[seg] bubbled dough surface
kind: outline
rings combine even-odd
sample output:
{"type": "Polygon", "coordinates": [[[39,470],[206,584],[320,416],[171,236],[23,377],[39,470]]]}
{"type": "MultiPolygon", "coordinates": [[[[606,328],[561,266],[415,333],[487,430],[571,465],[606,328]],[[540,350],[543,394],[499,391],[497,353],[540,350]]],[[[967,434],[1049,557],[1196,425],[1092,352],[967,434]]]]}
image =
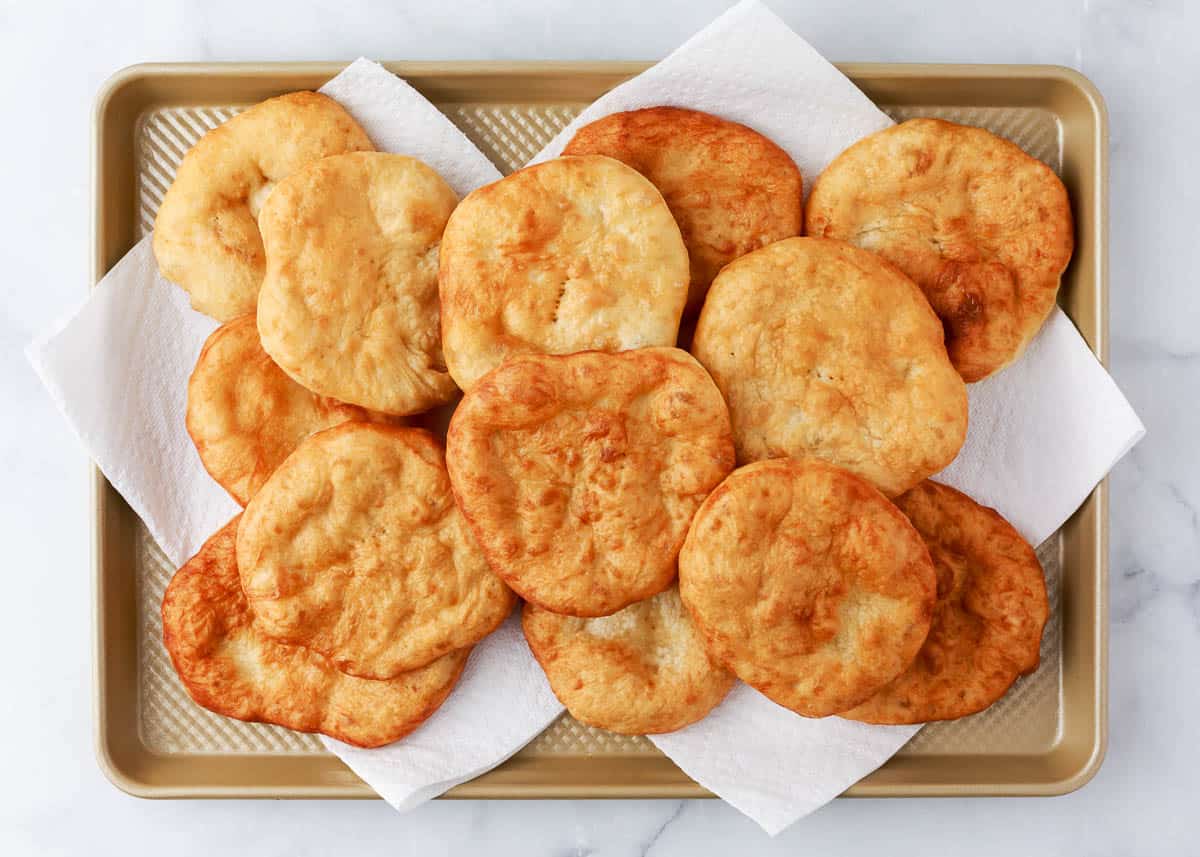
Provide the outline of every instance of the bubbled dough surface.
{"type": "Polygon", "coordinates": [[[1049,611],[1044,574],[1034,550],[996,510],[982,506],[955,489],[927,480],[897,499],[895,504],[907,515],[928,546],[938,577],[938,598],[929,635],[911,666],[874,696],[842,716],[873,723],[916,723],[961,717],[981,711],[1002,696],[1019,676],[1033,671],[1039,663],[1040,642],[1049,611]]]}
{"type": "Polygon", "coordinates": [[[659,191],[639,173],[615,160],[599,156],[562,157],[524,169],[469,194],[454,213],[446,229],[441,258],[440,281],[443,344],[450,373],[464,391],[508,356],[525,353],[568,353],[592,349],[613,351],[674,344],[688,291],[689,259],[678,227],[659,191]]]}
{"type": "Polygon", "coordinates": [[[179,570],[167,587],[162,607],[164,644],[189,695],[200,705],[222,715],[248,721],[270,723],[305,732],[319,732],[355,746],[374,747],[393,742],[414,730],[440,706],[457,682],[470,649],[457,650],[416,671],[403,673],[389,681],[373,681],[345,675],[323,656],[304,647],[281,642],[265,635],[255,624],[241,588],[236,561],[237,517],[203,544],[202,549],[179,570]]]}
{"type": "Polygon", "coordinates": [[[263,245],[257,221],[261,206],[275,185],[305,165],[330,155],[374,149],[367,135],[337,102],[315,92],[293,92],[259,103],[205,134],[185,155],[156,215],[152,246],[162,275],[189,292],[193,308],[224,322],[254,310],[265,271],[263,245]]]}
{"type": "Polygon", "coordinates": [[[809,234],[845,240],[877,253],[896,265],[919,285],[945,325],[947,347],[952,360],[966,381],[978,381],[1007,365],[1019,356],[1054,307],[1061,276],[1073,252],[1073,222],[1066,188],[1050,168],[1011,143],[983,129],[933,119],[914,119],[864,138],[837,157],[817,180],[808,200],[806,221],[809,234]]]}
{"type": "Polygon", "coordinates": [[[288,377],[261,348],[254,314],[248,314],[217,328],[206,341],[189,380],[186,425],[204,467],[243,507],[288,455],[309,434],[351,420],[378,419],[366,410],[314,394],[288,377]]]}
{"type": "Polygon", "coordinates": [[[285,641],[303,644],[329,657],[343,671],[366,678],[387,679],[478,641],[504,621],[516,599],[490,570],[453,501],[441,447],[426,431],[364,423],[347,423],[308,437],[252,498],[242,518],[238,536],[238,564],[248,603],[264,633],[285,641]]]}
{"type": "Polygon", "coordinates": [[[703,642],[674,587],[603,618],[581,618],[558,615],[527,604],[523,614],[524,634],[558,698],[577,720],[592,726],[630,735],[653,734],[675,731],[702,718],[722,700],[732,686],[735,677],[709,657],[703,642]]]}
{"type": "Polygon", "coordinates": [[[838,713],[862,702],[902,672],[915,657],[929,629],[936,593],[936,576],[924,543],[903,514],[866,481],[820,460],[773,459],[739,468],[710,495],[696,516],[679,559],[680,592],[715,657],[772,700],[803,715],[815,717],[838,713]]]}
{"type": "Polygon", "coordinates": [[[275,188],[259,216],[268,263],[257,310],[262,345],[285,372],[312,391],[388,414],[418,413],[450,399],[457,390],[445,367],[440,343],[437,280],[438,253],[445,224],[458,201],[453,191],[431,168],[410,157],[382,153],[360,153],[325,159],[301,170],[275,188]]]}
{"type": "Polygon", "coordinates": [[[800,234],[802,223],[802,181],[799,169],[781,148],[751,128],[707,113],[673,107],[656,107],[613,114],[582,127],[564,149],[564,155],[600,154],[617,159],[643,174],[659,189],[681,230],[690,260],[689,310],[699,311],[710,283],[722,267],[735,258],[773,242],[800,234]]]}
{"type": "Polygon", "coordinates": [[[966,437],[968,411],[965,385],[949,361],[943,343],[942,326],[915,284],[874,255],[839,241],[793,237],[733,261],[714,282],[697,327],[691,350],[712,375],[729,404],[740,462],[750,462],[772,457],[815,455],[867,478],[890,497],[901,493],[952,462],[966,437]]]}
{"type": "Polygon", "coordinates": [[[685,352],[671,348],[652,348],[614,354],[587,352],[566,356],[528,355],[511,359],[468,391],[452,420],[447,441],[450,473],[456,496],[493,568],[525,599],[554,612],[583,616],[607,615],[667,588],[675,575],[675,559],[692,516],[705,496],[733,468],[733,449],[726,407],[707,373],[685,352]]]}

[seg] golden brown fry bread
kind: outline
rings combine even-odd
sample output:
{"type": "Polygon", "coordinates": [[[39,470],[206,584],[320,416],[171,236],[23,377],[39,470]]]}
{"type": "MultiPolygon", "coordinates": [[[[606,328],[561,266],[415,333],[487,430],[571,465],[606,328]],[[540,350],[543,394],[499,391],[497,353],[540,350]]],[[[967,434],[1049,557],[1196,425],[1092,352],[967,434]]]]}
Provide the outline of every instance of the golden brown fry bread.
{"type": "Polygon", "coordinates": [[[911,667],[869,699],[841,716],[870,723],[904,724],[951,719],[979,712],[1003,696],[1018,676],[1032,672],[1038,665],[1041,636],[1049,613],[1043,570],[1033,549],[1002,516],[952,488],[927,480],[897,499],[895,504],[907,515],[928,546],[938,578],[938,598],[929,635],[911,667]]]}
{"type": "Polygon", "coordinates": [[[681,233],[660,193],[645,177],[614,159],[597,156],[559,158],[524,169],[467,195],[446,226],[440,264],[441,323],[446,362],[456,382],[465,390],[510,355],[526,353],[569,353],[591,349],[608,351],[674,345],[688,290],[688,260],[681,233]]]}
{"type": "Polygon", "coordinates": [[[368,136],[336,101],[315,92],[293,92],[259,103],[205,134],[186,154],[158,210],[153,236],[153,248],[161,274],[188,291],[195,309],[224,322],[254,310],[265,270],[263,248],[257,221],[260,208],[275,184],[305,165],[329,155],[373,149],[368,136]]]}
{"type": "Polygon", "coordinates": [[[341,671],[366,678],[387,679],[427,664],[453,650],[474,644],[495,629],[509,613],[516,599],[489,568],[453,501],[441,446],[425,431],[352,421],[308,437],[248,503],[238,533],[238,561],[243,589],[261,630],[277,639],[305,645],[329,657],[341,671]]]}
{"type": "Polygon", "coordinates": [[[966,437],[968,411],[965,386],[946,355],[941,324],[914,283],[878,257],[842,241],[793,237],[732,261],[714,281],[697,327],[691,350],[712,375],[729,405],[740,462],[783,456],[817,456],[868,479],[889,496],[896,496],[952,462],[966,437]]]}
{"type": "Polygon", "coordinates": [[[837,157],[820,176],[809,197],[806,213],[808,234],[846,240],[877,253],[900,268],[919,285],[946,326],[946,344],[953,363],[967,381],[979,381],[1017,359],[1054,307],[1061,276],[1073,251],[1073,224],[1067,190],[1052,170],[1011,143],[983,129],[932,119],[914,119],[864,138],[837,157]]]}
{"type": "Polygon", "coordinates": [[[612,114],[582,127],[562,151],[564,155],[605,155],[621,161],[647,177],[661,192],[681,230],[690,261],[689,311],[698,311],[711,282],[721,268],[735,258],[773,242],[800,234],[802,223],[802,181],[799,169],[781,148],[751,128],[710,114],[676,107],[654,107],[612,114]]]}
{"type": "Polygon", "coordinates": [[[733,467],[733,450],[726,407],[708,375],[686,352],[668,348],[651,348],[615,354],[585,352],[567,356],[529,355],[512,358],[468,391],[452,419],[447,442],[451,478],[458,502],[496,572],[527,600],[549,611],[578,616],[607,615],[667,588],[675,576],[675,560],[693,513],[707,494],[733,467]]]}
{"type": "Polygon", "coordinates": [[[528,644],[545,672],[555,694],[575,719],[588,725],[628,735],[656,734],[674,731],[702,719],[727,695],[735,677],[712,659],[680,599],[677,587],[673,587],[603,618],[579,618],[560,615],[526,604],[521,621],[528,644]]]}
{"type": "Polygon", "coordinates": [[[440,340],[437,278],[438,252],[444,226],[458,199],[438,173],[415,159],[400,155],[370,152],[330,157],[303,168],[279,184],[264,205],[259,219],[268,264],[258,304],[258,326],[264,348],[287,374],[312,391],[388,414],[413,414],[449,400],[457,390],[445,367],[440,340]]]}
{"type": "Polygon", "coordinates": [[[235,546],[238,517],[214,534],[176,574],[165,592],[162,608],[164,645],[186,690],[199,705],[223,715],[246,721],[270,723],[305,732],[319,732],[355,746],[374,747],[393,742],[414,730],[440,706],[455,684],[466,661],[470,649],[453,651],[423,668],[382,682],[355,678],[338,671],[328,659],[304,647],[283,643],[266,636],[255,625],[239,583],[235,546]]]}
{"type": "Polygon", "coordinates": [[[936,575],[923,541],[904,515],[867,481],[816,458],[799,460],[777,458],[736,469],[708,498],[695,517],[679,559],[680,593],[716,658],[772,700],[800,714],[816,718],[846,710],[867,699],[909,666],[928,633],[936,595],[936,575]]]}
{"type": "Polygon", "coordinates": [[[380,420],[385,419],[361,408],[316,395],[293,381],[262,350],[253,313],[223,324],[208,337],[189,380],[186,427],[208,473],[243,506],[283,461],[308,434],[351,420],[380,420]]]}

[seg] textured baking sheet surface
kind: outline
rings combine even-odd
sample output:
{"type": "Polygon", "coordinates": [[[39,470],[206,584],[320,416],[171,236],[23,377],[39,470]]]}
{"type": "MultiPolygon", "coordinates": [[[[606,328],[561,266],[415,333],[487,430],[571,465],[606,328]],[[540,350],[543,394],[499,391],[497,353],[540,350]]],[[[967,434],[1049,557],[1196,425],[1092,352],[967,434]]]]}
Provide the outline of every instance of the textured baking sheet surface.
{"type": "MultiPolygon", "coordinates": [[[[243,723],[208,712],[192,702],[177,679],[161,642],[160,600],[174,570],[139,523],[137,559],[139,634],[139,700],[141,737],[147,748],[156,753],[324,753],[318,738],[277,727],[243,723]]],[[[1038,549],[1046,573],[1051,612],[1042,643],[1040,669],[1019,681],[1001,701],[978,715],[924,727],[901,753],[927,755],[988,754],[1031,754],[1049,751],[1060,736],[1062,703],[1061,645],[1061,538],[1056,534],[1038,549]]],[[[184,153],[206,131],[238,112],[239,105],[156,109],[142,116],[136,126],[136,198],[139,239],[150,232],[159,203],[184,153]]],[[[489,103],[446,105],[445,112],[504,173],[522,166],[585,105],[505,104],[489,103]]],[[[1046,110],[1002,108],[885,108],[898,122],[916,116],[935,116],[986,128],[1009,139],[1059,171],[1061,167],[1061,137],[1057,118],[1046,110]]],[[[647,739],[620,736],[582,725],[565,714],[524,750],[521,755],[658,753],[647,739]]]]}

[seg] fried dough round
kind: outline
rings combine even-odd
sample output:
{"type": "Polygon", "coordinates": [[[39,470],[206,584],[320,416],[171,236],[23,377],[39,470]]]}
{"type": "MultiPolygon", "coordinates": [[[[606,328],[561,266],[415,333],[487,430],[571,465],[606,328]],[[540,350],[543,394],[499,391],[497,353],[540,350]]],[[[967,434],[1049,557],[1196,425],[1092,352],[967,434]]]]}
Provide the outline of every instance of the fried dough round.
{"type": "Polygon", "coordinates": [[[1005,694],[1017,678],[1038,668],[1041,637],[1049,610],[1043,570],[1033,549],[999,513],[946,486],[927,480],[895,501],[926,542],[937,574],[938,596],[930,632],[915,660],[907,670],[864,703],[840,715],[850,719],[879,724],[910,724],[957,718],[982,711],[1005,694]]]}
{"type": "Polygon", "coordinates": [[[966,387],[946,356],[941,325],[921,293],[903,274],[873,254],[840,241],[793,237],[731,262],[714,281],[696,329],[691,351],[708,370],[728,401],[740,463],[782,456],[817,456],[868,479],[889,496],[896,496],[952,462],[965,439],[968,413],[966,387]]]}
{"type": "Polygon", "coordinates": [[[675,560],[692,516],[705,496],[733,468],[734,456],[727,409],[711,379],[687,353],[674,348],[651,348],[613,354],[589,351],[566,356],[524,355],[510,359],[467,392],[452,419],[447,440],[450,475],[456,497],[493,569],[520,595],[543,609],[574,616],[604,616],[666,589],[675,577],[675,560]]]}
{"type": "Polygon", "coordinates": [[[724,698],[734,683],[734,676],[713,660],[680,599],[677,587],[673,587],[606,617],[582,618],[563,616],[526,604],[522,617],[524,633],[555,694],[575,719],[588,725],[627,735],[657,734],[675,731],[703,718],[724,698]]]}
{"type": "Polygon", "coordinates": [[[458,649],[422,668],[382,682],[346,676],[323,656],[304,647],[283,643],[266,636],[255,624],[240,585],[235,546],[239,518],[235,518],[204,544],[198,553],[179,569],[167,588],[162,605],[163,641],[184,687],[196,703],[216,713],[246,721],[270,723],[305,732],[318,732],[352,745],[369,748],[391,743],[410,733],[439,708],[458,680],[470,650],[458,649]]]}
{"type": "Polygon", "coordinates": [[[152,247],[162,276],[186,289],[195,309],[224,322],[254,310],[266,267],[258,224],[259,209],[276,184],[307,164],[330,155],[374,149],[368,136],[337,102],[316,92],[294,92],[263,101],[206,133],[185,155],[156,215],[152,247]]]}
{"type": "Polygon", "coordinates": [[[268,263],[256,312],[263,347],[287,374],[312,391],[388,414],[412,414],[450,400],[457,388],[445,368],[440,339],[437,276],[439,246],[445,225],[458,200],[454,192],[436,172],[413,157],[375,152],[328,157],[301,170],[279,184],[264,205],[259,219],[268,263]]]}
{"type": "Polygon", "coordinates": [[[587,350],[619,351],[646,346],[674,346],[688,290],[688,256],[678,227],[660,193],[646,178],[618,161],[599,156],[558,158],[524,169],[466,196],[446,225],[439,271],[443,346],[450,373],[464,391],[508,356],[524,353],[569,353],[587,350]]]}
{"type": "Polygon", "coordinates": [[[722,267],[733,259],[778,240],[799,235],[802,227],[802,179],[799,169],[783,149],[751,128],[704,112],[663,106],[612,114],[582,127],[562,151],[564,155],[606,155],[625,163],[649,179],[662,194],[681,231],[690,261],[689,310],[698,312],[710,283],[722,267]]]}
{"type": "Polygon", "coordinates": [[[696,515],[679,559],[680,595],[706,639],[710,652],[742,679],[774,701],[802,715],[816,718],[844,711],[866,700],[909,666],[928,633],[936,596],[936,574],[922,538],[899,510],[865,480],[816,458],[766,460],[737,469],[710,495],[696,515]]]}
{"type": "Polygon", "coordinates": [[[810,194],[805,214],[808,234],[841,239],[878,253],[901,269],[921,287],[945,326],[947,347],[953,363],[966,381],[979,381],[1017,359],[1054,307],[1060,280],[1073,252],[1073,223],[1067,190],[1050,168],[1011,143],[983,129],[932,119],[914,119],[864,138],[837,157],[820,176],[810,194]]]}
{"type": "Polygon", "coordinates": [[[207,472],[243,506],[306,436],[349,420],[369,421],[382,418],[361,408],[316,395],[290,379],[262,349],[253,313],[219,326],[206,341],[189,380],[186,419],[186,427],[207,472]]]}
{"type": "Polygon", "coordinates": [[[239,527],[237,548],[242,587],[261,630],[277,639],[305,645],[329,657],[341,671],[364,678],[386,679],[423,666],[449,652],[476,643],[502,623],[516,602],[512,592],[492,573],[453,501],[441,446],[423,430],[352,422],[309,436],[249,502],[239,527]]]}

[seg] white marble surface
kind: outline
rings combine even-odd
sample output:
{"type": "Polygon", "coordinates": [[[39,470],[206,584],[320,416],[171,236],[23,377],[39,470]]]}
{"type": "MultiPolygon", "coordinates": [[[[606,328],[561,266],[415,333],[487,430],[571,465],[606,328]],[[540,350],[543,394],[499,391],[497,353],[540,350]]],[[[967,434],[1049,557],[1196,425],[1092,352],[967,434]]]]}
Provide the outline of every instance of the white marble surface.
{"type": "Polygon", "coordinates": [[[0,84],[5,117],[0,138],[0,271],[0,469],[9,484],[0,495],[0,543],[6,558],[0,607],[0,650],[7,655],[0,706],[4,769],[0,781],[0,854],[463,853],[485,847],[492,854],[724,854],[740,847],[768,853],[1181,854],[1199,850],[1194,781],[1200,750],[1193,719],[1200,706],[1200,403],[1200,292],[1197,288],[1199,187],[1188,168],[1200,129],[1194,102],[1200,78],[1200,3],[1010,0],[999,3],[775,0],[772,7],[830,58],[848,60],[1034,62],[1070,64],[1092,77],[1107,98],[1112,122],[1112,362],[1114,374],[1146,423],[1150,435],[1113,474],[1112,509],[1111,737],[1108,758],[1097,778],[1080,792],[1057,799],[838,801],[771,841],[734,811],[716,802],[437,802],[403,817],[377,802],[147,802],[127,797],[108,785],[92,760],[86,458],[38,385],[20,352],[27,341],[80,298],[87,281],[89,115],[93,93],[111,71],[137,61],[378,58],[654,58],[664,54],[722,10],[726,3],[702,0],[670,5],[627,0],[603,3],[289,2],[103,2],[79,10],[54,2],[3,0],[0,4],[0,84]]]}

